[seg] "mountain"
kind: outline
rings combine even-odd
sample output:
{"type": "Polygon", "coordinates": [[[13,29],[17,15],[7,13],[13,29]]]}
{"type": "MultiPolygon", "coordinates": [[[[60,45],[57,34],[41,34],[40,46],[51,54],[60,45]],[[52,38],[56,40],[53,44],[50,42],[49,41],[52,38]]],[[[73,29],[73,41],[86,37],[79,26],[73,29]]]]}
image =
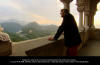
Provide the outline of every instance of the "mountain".
{"type": "Polygon", "coordinates": [[[44,30],[55,31],[58,29],[58,26],[51,24],[52,25],[47,25],[41,26],[41,29],[44,30]]]}
{"type": "Polygon", "coordinates": [[[13,22],[3,22],[5,23],[1,23],[1,25],[4,29],[4,31],[11,32],[11,33],[15,33],[21,30],[23,26],[22,27],[19,23],[13,22]]]}
{"type": "Polygon", "coordinates": [[[26,21],[14,19],[9,19],[7,20],[0,20],[0,25],[2,23],[9,22],[13,22],[18,23],[23,26],[29,23],[30,22],[32,21],[26,21]]]}
{"type": "Polygon", "coordinates": [[[32,32],[47,32],[48,30],[48,34],[50,32],[54,32],[59,28],[55,25],[41,25],[35,22],[32,22],[24,26],[22,30],[24,34],[25,33],[28,33],[30,29],[32,32]]]}
{"type": "Polygon", "coordinates": [[[59,28],[55,25],[41,25],[35,22],[31,22],[33,23],[30,23],[23,27],[21,34],[23,34],[26,38],[30,39],[39,38],[37,37],[42,37],[54,34],[57,30],[59,28]]]}
{"type": "MultiPolygon", "coordinates": [[[[26,40],[33,39],[46,36],[54,34],[57,30],[59,28],[55,25],[41,25],[35,22],[32,22],[28,24],[24,25],[20,25],[19,23],[15,22],[2,22],[4,23],[0,23],[3,28],[4,28],[4,32],[8,33],[10,37],[13,42],[17,42],[26,40]]],[[[12,21],[12,20],[11,19],[11,21],[12,21]]],[[[14,21],[15,21],[15,20],[14,19],[14,21]]]]}

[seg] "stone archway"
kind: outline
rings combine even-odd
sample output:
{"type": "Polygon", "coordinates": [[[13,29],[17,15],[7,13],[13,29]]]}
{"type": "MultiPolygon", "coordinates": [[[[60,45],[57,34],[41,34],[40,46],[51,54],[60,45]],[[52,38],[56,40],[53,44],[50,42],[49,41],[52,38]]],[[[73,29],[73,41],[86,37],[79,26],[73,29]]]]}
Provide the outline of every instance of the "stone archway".
{"type": "MultiPolygon", "coordinates": [[[[94,20],[94,16],[97,10],[97,5],[99,1],[100,3],[100,0],[76,0],[77,9],[79,13],[79,31],[85,34],[82,34],[85,36],[83,36],[85,41],[88,41],[90,39],[94,39],[94,36],[96,36],[95,33],[96,27],[95,29],[94,20]]],[[[68,9],[70,12],[70,3],[74,0],[59,0],[64,4],[64,8],[68,9]]]]}
{"type": "MultiPolygon", "coordinates": [[[[94,16],[97,10],[96,7],[97,9],[97,4],[100,0],[75,0],[77,1],[76,6],[77,4],[77,9],[79,13],[79,27],[80,31],[84,31],[85,28],[85,32],[86,31],[90,29],[93,29],[91,30],[95,29],[94,22],[94,16]],[[83,17],[83,15],[84,15],[84,16],[83,17]]],[[[69,11],[70,9],[70,3],[74,0],[59,0],[64,4],[64,8],[68,9],[69,11]]]]}

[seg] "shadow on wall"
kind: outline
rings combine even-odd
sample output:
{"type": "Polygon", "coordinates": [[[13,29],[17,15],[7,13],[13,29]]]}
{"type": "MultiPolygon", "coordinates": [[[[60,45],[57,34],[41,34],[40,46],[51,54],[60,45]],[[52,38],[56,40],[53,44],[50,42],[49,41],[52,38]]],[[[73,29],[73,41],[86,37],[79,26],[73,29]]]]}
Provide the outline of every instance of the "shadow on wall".
{"type": "Polygon", "coordinates": [[[0,41],[0,56],[8,56],[12,54],[12,43],[8,41],[0,41]]]}
{"type": "Polygon", "coordinates": [[[63,56],[64,48],[64,40],[59,40],[57,41],[52,43],[38,48],[32,49],[28,51],[26,51],[27,56],[63,56]]]}
{"type": "Polygon", "coordinates": [[[91,36],[90,34],[91,40],[95,40],[100,41],[100,29],[95,29],[97,30],[91,31],[90,32],[91,36]]]}

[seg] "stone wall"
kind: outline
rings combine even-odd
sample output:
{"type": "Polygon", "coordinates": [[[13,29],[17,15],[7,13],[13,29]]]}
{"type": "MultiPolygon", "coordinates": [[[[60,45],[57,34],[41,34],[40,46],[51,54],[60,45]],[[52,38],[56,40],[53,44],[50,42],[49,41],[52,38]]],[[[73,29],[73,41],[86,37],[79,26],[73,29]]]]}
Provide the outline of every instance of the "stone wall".
{"type": "Polygon", "coordinates": [[[63,40],[58,40],[60,41],[57,41],[47,45],[44,45],[44,46],[33,49],[26,51],[26,54],[29,56],[63,56],[64,48],[63,40]]]}
{"type": "MultiPolygon", "coordinates": [[[[65,56],[65,51],[66,53],[67,48],[64,47],[64,42],[63,38],[64,40],[63,34],[59,39],[58,41],[48,41],[48,39],[50,36],[40,38],[36,39],[29,40],[20,42],[13,42],[12,44],[10,43],[5,43],[1,44],[0,42],[0,51],[1,49],[0,54],[2,56],[8,56],[6,55],[15,56],[65,56]]],[[[82,38],[82,42],[79,48],[80,51],[80,47],[81,49],[83,45],[84,46],[89,39],[89,33],[90,35],[89,31],[84,31],[86,32],[80,32],[81,38],[82,38]]],[[[99,35],[100,34],[100,30],[97,30],[96,33],[96,35],[99,35]]]]}
{"type": "Polygon", "coordinates": [[[90,41],[91,40],[96,40],[100,41],[100,29],[96,29],[89,32],[90,35],[89,36],[90,41]]]}
{"type": "Polygon", "coordinates": [[[58,41],[48,41],[49,36],[45,37],[44,37],[36,39],[24,41],[16,43],[13,43],[12,52],[12,56],[61,56],[64,54],[62,53],[64,50],[64,42],[63,44],[64,40],[63,42],[63,36],[60,37],[58,41]]]}
{"type": "MultiPolygon", "coordinates": [[[[13,44],[13,50],[12,48],[13,52],[12,50],[12,56],[65,56],[66,54],[65,53],[67,49],[67,47],[66,49],[64,45],[63,34],[59,39],[58,41],[49,41],[47,40],[49,36],[40,38],[38,39],[31,40],[25,41],[20,42],[16,43],[13,44]]],[[[82,46],[87,42],[87,39],[85,39],[87,36],[87,32],[80,32],[82,40],[83,40],[79,48],[79,49],[83,47],[82,46]]]]}
{"type": "Polygon", "coordinates": [[[8,42],[1,42],[0,40],[0,56],[8,56],[12,54],[12,43],[8,42]]]}

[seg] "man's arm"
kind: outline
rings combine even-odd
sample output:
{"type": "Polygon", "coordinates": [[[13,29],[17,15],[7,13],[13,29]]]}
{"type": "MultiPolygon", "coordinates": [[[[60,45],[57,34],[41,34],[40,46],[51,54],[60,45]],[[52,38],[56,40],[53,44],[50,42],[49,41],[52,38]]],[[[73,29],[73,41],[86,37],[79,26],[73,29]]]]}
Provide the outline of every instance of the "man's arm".
{"type": "Polygon", "coordinates": [[[58,28],[57,32],[54,37],[55,40],[59,40],[58,39],[62,33],[64,29],[63,22],[62,25],[58,28]]]}

